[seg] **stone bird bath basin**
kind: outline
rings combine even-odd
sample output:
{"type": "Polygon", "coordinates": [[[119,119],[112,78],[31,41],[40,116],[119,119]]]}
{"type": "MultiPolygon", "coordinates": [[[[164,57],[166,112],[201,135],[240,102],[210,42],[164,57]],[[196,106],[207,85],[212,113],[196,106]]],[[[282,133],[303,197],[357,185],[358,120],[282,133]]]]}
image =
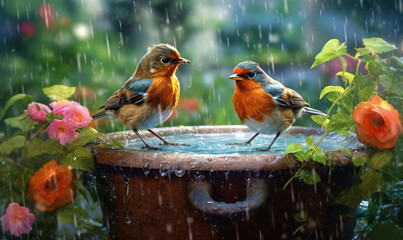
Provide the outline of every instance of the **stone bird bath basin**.
{"type": "MultiPolygon", "coordinates": [[[[335,168],[331,171],[320,164],[311,163],[306,166],[321,175],[322,181],[315,185],[307,185],[295,179],[284,191],[283,186],[291,178],[290,169],[297,169],[301,164],[291,157],[287,160],[284,149],[280,150],[274,144],[272,153],[249,151],[254,147],[270,143],[271,136],[259,136],[262,140],[251,146],[229,146],[224,144],[247,140],[253,133],[244,126],[203,126],[193,127],[158,128],[154,130],[172,142],[187,143],[192,146],[159,146],[163,151],[148,151],[139,149],[142,145],[133,132],[119,132],[106,135],[103,140],[107,142],[116,139],[128,147],[124,150],[93,148],[96,164],[96,182],[109,239],[189,239],[193,240],[204,239],[352,239],[355,221],[349,213],[349,209],[333,203],[332,199],[344,188],[348,187],[352,184],[353,170],[350,158],[337,151],[331,153],[336,157],[335,168]],[[300,214],[306,216],[303,220],[299,219],[300,214]]],[[[303,143],[306,136],[314,135],[317,140],[323,133],[321,129],[311,128],[292,127],[275,142],[284,148],[293,141],[303,143]]],[[[357,140],[352,137],[341,143],[344,138],[336,134],[326,137],[326,144],[335,149],[345,145],[351,148],[358,146],[357,140]]],[[[149,141],[153,139],[146,131],[142,135],[149,141]]],[[[155,147],[158,142],[150,142],[155,147]]]]}

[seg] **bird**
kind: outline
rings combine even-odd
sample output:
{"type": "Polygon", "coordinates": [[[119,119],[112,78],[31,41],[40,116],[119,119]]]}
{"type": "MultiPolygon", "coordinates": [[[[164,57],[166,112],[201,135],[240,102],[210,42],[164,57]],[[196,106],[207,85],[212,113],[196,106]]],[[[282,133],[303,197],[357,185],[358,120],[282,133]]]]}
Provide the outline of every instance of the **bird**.
{"type": "Polygon", "coordinates": [[[175,74],[179,65],[191,62],[181,57],[179,52],[174,46],[164,43],[158,43],[147,49],[146,53],[140,60],[133,75],[125,82],[123,86],[112,94],[108,99],[105,104],[100,107],[101,111],[91,116],[95,119],[104,118],[116,118],[126,126],[132,130],[145,145],[142,149],[155,150],[162,150],[159,148],[150,146],[137,130],[145,129],[162,141],[164,145],[181,145],[179,144],[169,143],[151,129],[167,120],[175,109],[179,100],[180,92],[180,84],[175,74]]]}
{"type": "Polygon", "coordinates": [[[294,90],[286,87],[281,83],[272,78],[260,67],[258,63],[251,61],[243,61],[236,65],[233,70],[233,74],[228,77],[235,81],[235,90],[233,96],[233,104],[236,112],[241,121],[250,129],[256,132],[251,139],[242,143],[234,143],[234,145],[244,145],[249,144],[260,134],[275,134],[274,138],[267,148],[256,148],[253,150],[265,151],[269,151],[278,137],[290,127],[302,114],[321,115],[327,116],[323,112],[309,107],[308,103],[304,101],[300,94],[294,90]]]}

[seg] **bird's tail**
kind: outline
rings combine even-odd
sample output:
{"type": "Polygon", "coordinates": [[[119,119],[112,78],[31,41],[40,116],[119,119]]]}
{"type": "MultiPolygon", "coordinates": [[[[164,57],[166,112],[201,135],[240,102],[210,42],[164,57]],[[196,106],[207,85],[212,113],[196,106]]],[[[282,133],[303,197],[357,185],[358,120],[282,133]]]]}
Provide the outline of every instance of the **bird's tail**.
{"type": "Polygon", "coordinates": [[[92,115],[91,117],[94,119],[104,118],[108,116],[106,116],[106,111],[104,110],[101,111],[92,115]]]}
{"type": "Polygon", "coordinates": [[[302,110],[302,112],[303,114],[318,115],[326,116],[326,114],[318,110],[311,108],[307,107],[303,107],[302,110]]]}

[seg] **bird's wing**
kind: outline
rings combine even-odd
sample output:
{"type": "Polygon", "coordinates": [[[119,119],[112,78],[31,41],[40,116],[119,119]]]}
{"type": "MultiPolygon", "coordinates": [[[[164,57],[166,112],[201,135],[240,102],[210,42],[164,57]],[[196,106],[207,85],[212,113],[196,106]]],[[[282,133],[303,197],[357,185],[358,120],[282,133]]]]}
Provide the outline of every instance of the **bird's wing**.
{"type": "Polygon", "coordinates": [[[299,109],[304,107],[308,107],[309,105],[310,104],[306,103],[299,93],[291,89],[285,87],[281,85],[273,84],[270,84],[263,86],[264,91],[272,96],[275,102],[279,105],[284,107],[288,107],[292,109],[299,109]]]}
{"type": "Polygon", "coordinates": [[[153,79],[141,79],[131,78],[125,83],[123,87],[118,90],[108,99],[104,105],[100,107],[106,110],[117,110],[124,105],[129,104],[139,104],[143,103],[146,99],[147,93],[152,83],[153,79]]]}

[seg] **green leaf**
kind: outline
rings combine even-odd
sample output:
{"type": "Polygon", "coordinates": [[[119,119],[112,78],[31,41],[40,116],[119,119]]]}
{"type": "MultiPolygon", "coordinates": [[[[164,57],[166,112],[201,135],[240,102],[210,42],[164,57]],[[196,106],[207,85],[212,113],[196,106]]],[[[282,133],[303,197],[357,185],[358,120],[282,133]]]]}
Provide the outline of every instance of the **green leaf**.
{"type": "Polygon", "coordinates": [[[301,211],[295,214],[294,215],[294,219],[298,222],[306,222],[307,218],[308,215],[306,211],[301,211]]]}
{"type": "Polygon", "coordinates": [[[327,42],[320,53],[315,57],[315,62],[312,64],[311,69],[322,63],[330,61],[341,56],[345,54],[347,54],[347,49],[345,45],[345,43],[340,44],[339,40],[335,39],[332,39],[327,42]]]}
{"type": "Polygon", "coordinates": [[[371,227],[369,232],[366,235],[365,239],[370,240],[381,240],[379,239],[386,240],[392,240],[403,239],[403,228],[396,224],[390,219],[386,219],[386,220],[380,222],[371,227]]]}
{"type": "Polygon", "coordinates": [[[36,139],[31,140],[28,146],[27,151],[27,157],[30,158],[36,157],[40,156],[44,154],[48,154],[53,156],[55,155],[62,154],[65,149],[63,145],[60,144],[53,139],[48,139],[45,141],[39,138],[34,138],[36,139]]]}
{"type": "Polygon", "coordinates": [[[52,112],[46,114],[46,119],[49,124],[52,123],[52,122],[54,119],[63,120],[64,117],[60,115],[56,115],[52,112]]]}
{"type": "Polygon", "coordinates": [[[349,157],[353,156],[352,152],[345,146],[343,147],[345,148],[339,148],[338,150],[346,156],[349,157]]]}
{"type": "Polygon", "coordinates": [[[126,147],[123,146],[121,142],[115,139],[114,138],[111,142],[112,146],[120,149],[124,149],[126,147]]]}
{"type": "Polygon", "coordinates": [[[341,94],[346,90],[343,87],[339,86],[327,86],[321,91],[320,96],[319,98],[322,99],[327,93],[332,92],[337,92],[341,94]]]}
{"type": "Polygon", "coordinates": [[[372,75],[377,75],[381,73],[382,69],[382,65],[380,61],[378,60],[372,60],[366,64],[366,68],[367,68],[369,73],[372,75]]]}
{"type": "Polygon", "coordinates": [[[356,48],[357,53],[356,53],[355,57],[357,58],[361,57],[365,58],[364,57],[366,58],[363,60],[367,61],[369,56],[369,60],[373,59],[368,55],[372,52],[369,49],[365,48],[356,48]]]}
{"type": "Polygon", "coordinates": [[[7,102],[4,106],[1,112],[0,117],[0,122],[3,119],[8,109],[18,101],[25,100],[29,100],[27,101],[32,102],[32,98],[29,96],[25,94],[17,94],[13,96],[7,101],[7,102]]]}
{"type": "Polygon", "coordinates": [[[303,145],[302,147],[302,144],[297,144],[293,143],[288,145],[286,150],[286,154],[294,153],[302,149],[303,145]]]}
{"type": "Polygon", "coordinates": [[[93,155],[89,149],[84,147],[75,147],[61,157],[61,162],[62,164],[67,165],[74,169],[78,169],[92,172],[94,169],[93,155]]]}
{"type": "Polygon", "coordinates": [[[302,169],[300,173],[299,172],[298,177],[302,179],[305,183],[309,185],[313,185],[318,183],[322,180],[321,179],[318,173],[313,170],[310,170],[302,169]]]}
{"type": "Polygon", "coordinates": [[[83,146],[88,143],[101,136],[104,135],[93,128],[89,127],[85,127],[80,131],[78,137],[77,135],[76,139],[70,144],[78,146],[83,146]]]}
{"type": "Polygon", "coordinates": [[[383,168],[387,165],[388,165],[390,161],[393,157],[393,153],[391,151],[387,151],[387,150],[385,151],[378,151],[374,154],[372,156],[369,160],[368,163],[368,165],[370,168],[378,170],[383,168]]]}
{"type": "Polygon", "coordinates": [[[54,85],[52,86],[47,88],[43,88],[43,90],[46,96],[48,96],[52,101],[56,101],[69,98],[69,97],[73,95],[76,89],[76,87],[70,87],[62,85],[54,85]]]}
{"type": "Polygon", "coordinates": [[[295,157],[296,157],[298,161],[303,162],[308,161],[310,159],[311,155],[311,150],[307,149],[302,149],[296,152],[295,153],[295,157]]]}
{"type": "Polygon", "coordinates": [[[16,150],[20,149],[20,148],[24,147],[25,143],[25,137],[21,135],[17,135],[0,144],[0,153],[6,154],[7,155],[11,153],[16,150]]]}
{"type": "Polygon", "coordinates": [[[361,101],[366,101],[370,99],[374,94],[375,96],[376,91],[375,84],[371,84],[371,85],[364,88],[360,90],[359,90],[358,94],[359,96],[361,101]]]}
{"type": "Polygon", "coordinates": [[[309,136],[305,141],[305,145],[309,147],[313,145],[314,143],[314,137],[313,136],[309,136]]]}
{"type": "Polygon", "coordinates": [[[317,148],[313,154],[312,156],[312,160],[316,162],[320,163],[324,165],[326,165],[327,161],[327,157],[325,152],[322,149],[318,148],[317,148]]]}
{"type": "Polygon", "coordinates": [[[335,75],[341,76],[344,82],[348,82],[350,84],[354,81],[355,75],[348,72],[339,72],[335,75]]]}
{"type": "Polygon", "coordinates": [[[15,128],[20,129],[24,132],[28,131],[30,125],[33,123],[32,127],[33,126],[37,124],[30,119],[26,117],[25,113],[16,117],[12,117],[5,119],[5,123],[9,126],[15,128]]]}
{"type": "Polygon", "coordinates": [[[363,198],[361,195],[359,187],[359,185],[353,185],[353,186],[349,188],[343,189],[339,195],[336,200],[336,202],[347,206],[351,208],[355,208],[359,205],[363,198]]]}
{"type": "Polygon", "coordinates": [[[363,198],[367,198],[379,190],[382,178],[382,177],[381,173],[376,170],[370,170],[365,172],[364,172],[361,177],[362,179],[362,183],[358,185],[363,198]]]}
{"type": "Polygon", "coordinates": [[[358,167],[359,166],[365,166],[366,162],[367,164],[368,158],[369,157],[365,156],[354,155],[352,159],[352,161],[354,165],[354,166],[358,167]]]}
{"type": "Polygon", "coordinates": [[[399,181],[401,182],[398,182],[389,187],[386,191],[386,193],[388,197],[392,202],[396,203],[403,204],[403,181],[399,181]]]}
{"type": "Polygon", "coordinates": [[[328,131],[339,130],[343,129],[347,129],[354,125],[355,124],[353,119],[351,115],[343,113],[344,112],[339,112],[335,114],[334,114],[330,120],[328,125],[327,127],[328,131]]]}
{"type": "Polygon", "coordinates": [[[329,120],[327,118],[326,116],[318,115],[314,115],[310,117],[312,118],[311,119],[316,123],[320,125],[323,125],[324,122],[329,120]]]}
{"type": "Polygon", "coordinates": [[[364,44],[366,49],[370,50],[373,55],[378,54],[389,52],[394,50],[398,48],[394,45],[387,42],[381,38],[364,38],[363,40],[363,44],[364,44]]]}

